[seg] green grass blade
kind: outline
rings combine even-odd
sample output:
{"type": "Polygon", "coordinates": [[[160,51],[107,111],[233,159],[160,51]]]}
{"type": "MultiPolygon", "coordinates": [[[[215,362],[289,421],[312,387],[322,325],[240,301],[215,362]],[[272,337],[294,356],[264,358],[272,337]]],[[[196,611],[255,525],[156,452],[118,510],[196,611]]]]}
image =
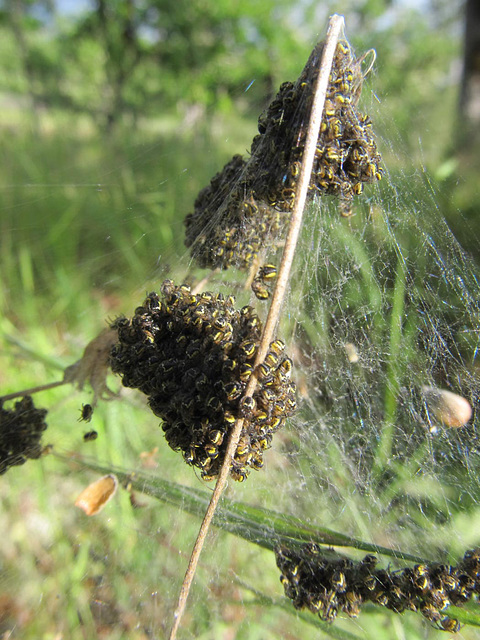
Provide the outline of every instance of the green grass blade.
{"type": "MultiPolygon", "coordinates": [[[[332,546],[349,547],[392,557],[399,560],[418,562],[426,562],[425,558],[391,549],[359,540],[323,527],[306,526],[300,519],[270,510],[223,498],[218,509],[213,522],[218,527],[272,551],[278,544],[300,545],[306,542],[312,542],[332,546]]],[[[131,473],[126,470],[100,464],[95,461],[75,458],[75,462],[81,462],[84,466],[102,473],[115,473],[122,484],[128,484],[136,490],[202,518],[211,496],[210,492],[190,487],[186,487],[164,479],[139,472],[131,473]]],[[[70,458],[55,453],[59,459],[70,462],[70,458]]]]}
{"type": "Polygon", "coordinates": [[[249,601],[250,604],[254,604],[279,608],[296,617],[306,623],[317,628],[327,635],[338,640],[361,640],[362,636],[359,636],[322,620],[318,617],[308,612],[296,610],[288,598],[273,598],[256,589],[242,580],[236,577],[235,583],[256,595],[254,600],[249,601]]]}
{"type": "Polygon", "coordinates": [[[398,258],[390,321],[390,338],[389,359],[387,371],[384,404],[385,409],[384,424],[377,451],[373,472],[377,476],[385,470],[392,455],[400,379],[400,355],[402,347],[402,331],[405,309],[406,276],[407,272],[404,256],[400,254],[398,258]]]}
{"type": "Polygon", "coordinates": [[[480,606],[476,603],[468,603],[462,608],[455,606],[450,606],[446,609],[444,613],[450,617],[455,619],[459,621],[460,623],[480,627],[480,606]]]}

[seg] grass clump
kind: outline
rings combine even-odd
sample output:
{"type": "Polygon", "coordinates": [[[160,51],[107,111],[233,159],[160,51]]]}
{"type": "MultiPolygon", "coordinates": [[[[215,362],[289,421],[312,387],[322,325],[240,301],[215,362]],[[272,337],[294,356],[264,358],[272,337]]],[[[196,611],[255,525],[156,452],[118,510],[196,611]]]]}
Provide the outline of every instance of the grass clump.
{"type": "MultiPolygon", "coordinates": [[[[9,179],[20,184],[36,174],[39,215],[52,236],[28,227],[25,203],[3,223],[12,236],[1,235],[5,270],[2,329],[17,360],[0,353],[14,375],[3,386],[59,374],[99,329],[98,318],[120,317],[107,332],[114,336],[113,367],[123,378],[122,402],[101,402],[116,382],[107,379],[105,352],[100,367],[70,369],[69,381],[84,389],[70,399],[48,391],[52,438],[63,459],[50,456],[7,475],[14,492],[22,492],[23,477],[34,505],[22,513],[11,504],[4,532],[6,540],[15,528],[25,532],[19,546],[27,559],[30,549],[27,520],[54,507],[63,516],[62,531],[54,529],[39,543],[30,567],[15,567],[15,552],[9,553],[8,569],[17,573],[52,604],[55,592],[62,592],[62,606],[53,607],[53,624],[41,617],[30,624],[25,637],[64,624],[70,630],[115,638],[165,634],[184,563],[182,555],[196,532],[187,512],[202,514],[209,501],[191,473],[180,491],[173,480],[186,481],[177,455],[166,446],[158,455],[158,420],[146,410],[144,395],[161,421],[168,442],[207,479],[217,475],[232,421],[246,421],[230,472],[238,480],[265,463],[268,473],[252,474],[250,504],[230,504],[217,518],[227,531],[244,534],[249,543],[218,536],[212,542],[216,549],[202,561],[189,624],[193,634],[219,635],[226,626],[250,637],[298,633],[298,619],[283,613],[279,623],[268,607],[278,606],[259,593],[249,602],[246,588],[235,588],[226,567],[275,595],[280,593],[272,550],[278,543],[286,550],[295,530],[300,542],[324,545],[304,564],[309,570],[330,545],[351,547],[343,564],[326,564],[325,585],[315,572],[318,591],[308,602],[328,620],[337,614],[335,626],[323,624],[322,631],[340,639],[363,632],[338,613],[354,613],[361,604],[364,636],[390,639],[398,628],[411,639],[426,636],[417,616],[398,617],[397,588],[405,595],[407,575],[423,593],[414,603],[430,620],[452,632],[461,617],[430,601],[419,577],[438,582],[440,570],[426,560],[441,559],[452,580],[441,587],[453,595],[465,583],[466,565],[450,561],[474,545],[479,497],[473,422],[455,431],[438,424],[422,398],[422,389],[451,388],[475,407],[477,388],[468,360],[477,342],[469,328],[477,312],[472,275],[446,234],[441,238],[427,205],[414,214],[419,192],[411,178],[397,188],[387,183],[380,194],[366,198],[358,185],[380,178],[379,158],[368,118],[355,110],[363,75],[348,47],[343,47],[327,100],[327,118],[315,152],[316,171],[309,194],[311,210],[300,263],[293,275],[281,332],[298,375],[299,409],[290,429],[277,430],[293,407],[293,385],[287,380],[291,364],[279,340],[274,340],[261,363],[254,363],[264,311],[236,309],[231,293],[248,305],[240,272],[208,274],[215,294],[194,292],[196,271],[184,276],[178,210],[187,211],[199,188],[228,156],[215,139],[167,136],[135,145],[128,136],[114,140],[84,139],[98,165],[81,168],[66,141],[64,158],[71,155],[75,185],[57,168],[63,199],[56,201],[33,145],[30,159],[24,154],[9,179]],[[114,470],[125,487],[106,508],[109,518],[86,519],[69,508],[86,478],[83,450],[104,461],[103,474],[114,470]],[[387,604],[373,609],[366,593],[342,588],[358,574],[356,549],[389,556],[394,567],[372,571],[376,604],[387,604]],[[152,495],[149,477],[134,472],[117,473],[118,466],[136,469],[148,464],[172,484],[165,490],[170,506],[160,510],[138,494],[152,495]],[[87,401],[96,407],[91,423],[99,438],[90,441],[77,423],[79,407],[87,401]],[[189,285],[165,284],[160,296],[150,294],[129,319],[131,300],[143,297],[167,275],[189,285]],[[80,182],[101,174],[79,202],[80,182]],[[252,376],[259,379],[256,391],[240,401],[252,376]],[[428,569],[406,571],[401,564],[409,559],[428,569]],[[354,195],[358,204],[357,217],[338,216],[349,212],[354,195]],[[277,445],[264,456],[274,430],[277,445]],[[270,551],[252,550],[252,540],[270,551]],[[437,297],[449,303],[439,310],[437,297]],[[459,268],[468,284],[459,283],[459,268]],[[114,167],[105,173],[102,161],[114,167]],[[46,357],[53,343],[58,351],[46,357]],[[18,244],[20,269],[15,269],[18,244]]],[[[207,266],[251,266],[257,251],[249,237],[238,250],[245,217],[229,214],[211,242],[205,239],[218,222],[218,198],[228,197],[230,179],[257,236],[262,213],[289,218],[301,150],[303,123],[296,158],[279,155],[278,166],[260,160],[269,140],[278,152],[290,98],[308,90],[300,84],[287,85],[260,119],[260,132],[252,147],[257,164],[248,193],[237,190],[251,160],[238,159],[203,192],[202,216],[194,232],[186,226],[194,255],[204,241],[207,266]],[[273,181],[266,192],[259,187],[271,175],[273,181]]],[[[252,282],[264,299],[277,271],[269,257],[252,282]]],[[[293,591],[301,559],[284,550],[286,580],[293,591]]],[[[311,617],[301,636],[317,637],[320,619],[311,617]]],[[[16,207],[13,193],[6,209],[16,207]]]]}

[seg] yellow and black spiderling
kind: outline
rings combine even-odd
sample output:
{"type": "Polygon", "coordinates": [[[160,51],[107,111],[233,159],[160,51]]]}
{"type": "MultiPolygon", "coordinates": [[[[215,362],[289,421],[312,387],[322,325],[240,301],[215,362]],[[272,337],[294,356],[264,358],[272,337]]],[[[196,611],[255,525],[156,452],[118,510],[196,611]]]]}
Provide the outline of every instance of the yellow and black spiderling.
{"type": "Polygon", "coordinates": [[[332,621],[341,610],[351,617],[357,617],[364,602],[370,602],[387,608],[397,613],[401,613],[406,610],[417,611],[441,630],[456,632],[460,627],[458,621],[445,614],[444,610],[450,605],[459,606],[480,593],[480,549],[474,549],[466,552],[463,559],[455,566],[438,563],[420,564],[398,571],[376,570],[377,558],[368,554],[360,563],[338,556],[315,544],[311,543],[295,549],[281,546],[275,550],[277,565],[281,572],[281,579],[286,596],[290,598],[297,609],[307,608],[325,620],[332,621]]]}
{"type": "Polygon", "coordinates": [[[271,286],[277,276],[277,268],[271,264],[266,264],[261,267],[258,272],[252,283],[251,288],[257,298],[261,300],[264,300],[269,298],[271,294],[271,286]]]}
{"type": "Polygon", "coordinates": [[[94,410],[91,404],[84,404],[82,405],[81,414],[79,421],[81,421],[90,422],[92,418],[94,410]]]}
{"type": "Polygon", "coordinates": [[[0,474],[5,473],[10,467],[23,464],[29,459],[37,459],[42,455],[44,448],[41,444],[42,433],[48,428],[44,418],[47,414],[47,409],[36,409],[31,396],[26,396],[19,401],[15,403],[14,409],[5,409],[0,401],[0,474]]]}
{"type": "Polygon", "coordinates": [[[260,380],[252,396],[243,398],[248,379],[254,374],[254,363],[263,326],[252,307],[247,306],[236,310],[234,298],[208,292],[193,295],[187,285],[176,286],[168,280],[162,284],[161,295],[152,292],[131,319],[119,318],[112,325],[118,332],[118,342],[111,351],[112,372],[122,375],[123,386],[137,388],[147,395],[150,408],[161,419],[167,442],[172,449],[181,451],[186,462],[199,468],[204,479],[214,479],[218,474],[224,458],[229,433],[238,418],[244,418],[243,429],[230,472],[234,480],[243,481],[252,469],[263,467],[263,451],[270,446],[273,433],[280,428],[296,407],[295,385],[283,371],[291,369],[291,362],[284,353],[284,342],[275,340],[270,347],[276,359],[268,364],[270,374],[268,382],[260,380]]]}
{"type": "MultiPolygon", "coordinates": [[[[225,269],[234,266],[243,269],[249,268],[261,248],[268,249],[283,235],[295,203],[295,197],[306,139],[315,83],[323,50],[323,42],[315,47],[297,82],[283,82],[274,100],[258,119],[258,135],[253,139],[248,160],[236,154],[198,195],[192,212],[185,218],[186,234],[185,243],[200,266],[225,269]]],[[[351,215],[351,204],[354,197],[362,193],[364,184],[377,181],[382,177],[383,171],[369,116],[360,113],[357,108],[365,73],[362,68],[365,56],[357,59],[347,43],[338,43],[329,80],[321,128],[319,133],[309,188],[309,198],[317,194],[339,197],[342,216],[351,215]]],[[[257,281],[254,291],[261,300],[268,297],[267,288],[257,281]]]]}

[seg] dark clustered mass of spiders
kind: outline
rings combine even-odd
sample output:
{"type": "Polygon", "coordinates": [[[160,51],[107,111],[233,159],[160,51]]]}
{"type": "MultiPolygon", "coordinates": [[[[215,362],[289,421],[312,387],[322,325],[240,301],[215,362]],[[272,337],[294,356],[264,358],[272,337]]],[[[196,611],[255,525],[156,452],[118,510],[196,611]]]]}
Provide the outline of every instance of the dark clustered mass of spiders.
{"type": "Polygon", "coordinates": [[[29,459],[36,459],[41,456],[43,449],[41,442],[42,433],[48,428],[44,418],[47,414],[47,409],[36,409],[31,396],[26,396],[16,402],[13,409],[9,410],[4,408],[0,401],[0,474],[5,473],[10,467],[23,464],[29,459]]]}
{"type": "MultiPolygon", "coordinates": [[[[194,211],[185,218],[186,246],[191,247],[193,257],[201,267],[228,269],[231,265],[244,269],[249,268],[261,248],[269,247],[283,235],[294,205],[296,188],[300,172],[313,96],[323,45],[319,44],[314,50],[296,83],[284,82],[277,95],[258,121],[259,134],[253,139],[248,160],[236,154],[198,195],[194,205],[194,211]]],[[[340,198],[341,211],[348,216],[353,197],[362,193],[364,183],[371,183],[381,178],[383,172],[369,117],[358,112],[357,107],[363,80],[362,59],[357,60],[349,47],[340,43],[337,47],[327,92],[322,123],[316,147],[315,159],[309,187],[309,195],[330,195],[340,198]]]]}
{"type": "Polygon", "coordinates": [[[297,550],[280,547],[276,550],[276,558],[285,592],[297,609],[307,608],[327,621],[333,621],[340,610],[352,617],[358,617],[363,602],[370,602],[387,608],[397,613],[401,613],[407,610],[418,611],[441,630],[456,632],[460,627],[458,622],[443,612],[450,605],[461,605],[480,593],[480,548],[467,551],[461,561],[455,566],[438,563],[422,564],[396,571],[376,569],[377,557],[368,554],[360,563],[341,557],[332,558],[325,553],[325,549],[313,544],[308,544],[297,550]]]}
{"type": "Polygon", "coordinates": [[[243,428],[230,471],[232,477],[242,482],[251,470],[263,467],[263,451],[270,447],[273,435],[296,408],[295,385],[290,379],[292,362],[284,353],[285,344],[280,340],[273,341],[264,361],[254,370],[254,363],[263,326],[252,307],[246,306],[239,310],[235,308],[235,298],[207,292],[193,295],[188,285],[176,286],[168,279],[162,284],[161,296],[151,293],[130,319],[118,318],[112,326],[118,331],[118,342],[111,351],[111,370],[122,375],[123,386],[137,388],[147,395],[150,408],[161,419],[167,442],[173,450],[181,450],[186,462],[199,468],[204,479],[209,480],[217,477],[224,458],[229,432],[238,418],[244,418],[243,428]],[[243,398],[246,385],[254,371],[259,382],[253,396],[243,398]]]}

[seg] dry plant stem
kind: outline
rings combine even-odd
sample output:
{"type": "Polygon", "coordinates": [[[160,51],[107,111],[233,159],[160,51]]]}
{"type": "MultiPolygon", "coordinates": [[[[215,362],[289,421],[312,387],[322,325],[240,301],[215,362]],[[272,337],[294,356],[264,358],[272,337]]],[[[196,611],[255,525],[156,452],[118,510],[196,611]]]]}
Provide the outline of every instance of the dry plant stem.
{"type": "Polygon", "coordinates": [[[214,275],[216,275],[220,270],[221,269],[217,268],[212,271],[195,285],[192,290],[192,295],[198,294],[208,283],[214,275]]]}
{"type": "Polygon", "coordinates": [[[248,276],[243,287],[243,290],[249,290],[262,262],[264,261],[265,251],[261,250],[256,256],[253,261],[249,271],[248,276]]]}
{"type": "Polygon", "coordinates": [[[38,392],[49,389],[57,387],[68,383],[66,382],[68,381],[62,380],[38,386],[4,395],[0,397],[0,402],[12,399],[19,397],[23,397],[27,395],[31,395],[38,392]]]}
{"type": "MultiPolygon", "coordinates": [[[[277,324],[288,283],[290,271],[299,234],[309,186],[318,136],[320,129],[324,104],[332,65],[336,47],[344,22],[343,16],[333,15],[330,20],[315,88],[312,108],[295,200],[295,205],[291,218],[275,288],[256,358],[256,365],[261,363],[265,357],[277,324]]],[[[215,488],[198,534],[180,592],[169,640],[175,640],[198,562],[211,522],[228,477],[232,460],[241,435],[244,419],[238,419],[230,435],[224,461],[219,474],[215,488]]],[[[256,385],[256,378],[252,375],[245,390],[244,398],[252,395],[256,385]]]]}
{"type": "Polygon", "coordinates": [[[319,133],[322,120],[322,116],[331,69],[339,36],[344,24],[343,16],[335,15],[331,17],[320,64],[320,68],[315,87],[312,107],[295,199],[295,205],[291,217],[277,279],[257,356],[257,365],[264,360],[276,327],[288,284],[291,267],[299,235],[309,187],[319,133]]]}

